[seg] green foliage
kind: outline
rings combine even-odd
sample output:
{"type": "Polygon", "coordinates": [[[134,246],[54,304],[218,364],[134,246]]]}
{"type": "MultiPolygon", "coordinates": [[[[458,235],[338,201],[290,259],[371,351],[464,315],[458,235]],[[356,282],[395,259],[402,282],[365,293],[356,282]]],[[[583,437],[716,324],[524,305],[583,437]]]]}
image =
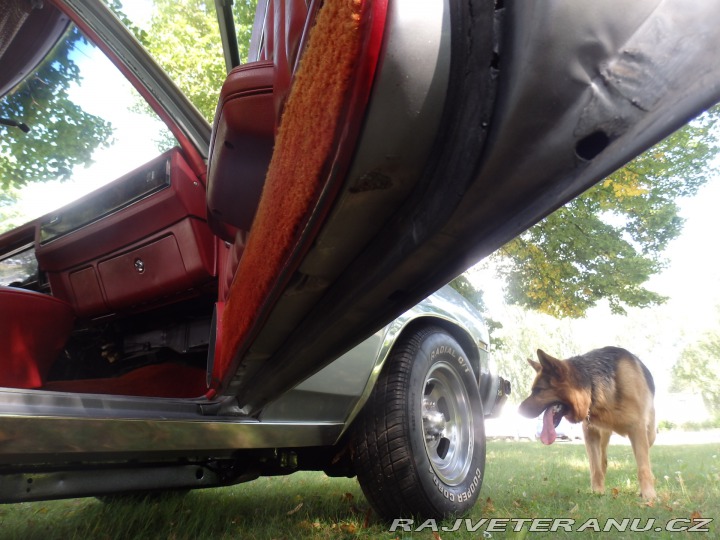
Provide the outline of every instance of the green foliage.
{"type": "MultiPolygon", "coordinates": [[[[208,121],[212,121],[221,87],[226,75],[223,52],[214,3],[201,0],[154,0],[152,16],[147,30],[142,29],[128,19],[119,0],[112,0],[108,5],[120,18],[208,121]]],[[[241,60],[247,56],[257,0],[237,0],[233,6],[241,60]]]]}
{"type": "Polygon", "coordinates": [[[102,119],[86,112],[70,98],[72,86],[81,80],[81,74],[74,58],[88,43],[76,28],[73,27],[46,58],[35,74],[30,76],[0,101],[0,117],[9,118],[26,124],[31,128],[27,134],[16,128],[0,126],[0,187],[4,190],[11,186],[18,187],[34,181],[45,181],[53,179],[66,180],[70,177],[73,166],[90,164],[92,155],[98,147],[108,145],[112,134],[111,125],[102,119]]]}
{"type": "Polygon", "coordinates": [[[536,360],[536,350],[540,348],[559,358],[566,358],[576,355],[581,349],[575,339],[573,328],[574,321],[568,319],[560,321],[548,315],[515,307],[507,307],[502,317],[503,325],[491,333],[492,358],[496,365],[495,372],[511,383],[512,392],[509,398],[511,402],[518,403],[526,398],[530,393],[531,384],[537,373],[525,362],[528,357],[536,360]]]}
{"type": "Polygon", "coordinates": [[[717,143],[714,132],[720,112],[715,108],[670,136],[499,250],[496,255],[500,275],[506,282],[506,298],[508,302],[560,317],[581,317],[601,299],[606,299],[614,313],[624,314],[627,306],[646,307],[661,303],[666,299],[642,286],[649,277],[661,271],[666,264],[662,254],[669,242],[681,234],[683,222],[678,213],[677,199],[694,195],[709,178],[708,162],[717,154],[717,143]]]}
{"type": "Polygon", "coordinates": [[[680,357],[672,369],[673,383],[671,390],[679,391],[686,390],[701,394],[707,407],[716,414],[720,414],[720,332],[714,330],[706,333],[696,342],[684,349],[680,357]]]}
{"type": "Polygon", "coordinates": [[[720,428],[720,414],[712,418],[699,422],[686,422],[679,425],[679,426],[672,422],[667,420],[660,421],[657,426],[658,431],[671,431],[675,430],[686,431],[697,431],[712,430],[720,428]]]}
{"type": "Polygon", "coordinates": [[[17,205],[19,197],[19,189],[13,185],[9,185],[0,191],[0,233],[22,225],[26,220],[24,215],[17,205]]]}
{"type": "Polygon", "coordinates": [[[486,307],[483,298],[483,293],[474,287],[464,274],[457,277],[449,283],[450,286],[469,301],[474,306],[481,312],[486,312],[486,307]]]}

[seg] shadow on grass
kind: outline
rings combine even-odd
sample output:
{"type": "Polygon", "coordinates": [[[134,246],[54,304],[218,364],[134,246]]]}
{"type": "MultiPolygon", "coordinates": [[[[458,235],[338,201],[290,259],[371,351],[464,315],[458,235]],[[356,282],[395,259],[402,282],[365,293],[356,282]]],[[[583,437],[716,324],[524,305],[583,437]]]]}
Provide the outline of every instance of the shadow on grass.
{"type": "MultiPolygon", "coordinates": [[[[29,540],[76,539],[243,539],[304,539],[395,538],[371,512],[355,479],[331,479],[320,473],[298,473],[286,477],[266,478],[228,488],[195,491],[186,495],[140,500],[119,500],[106,505],[94,499],[79,499],[0,506],[0,538],[29,540]]],[[[583,445],[554,445],[548,448],[536,443],[488,442],[487,467],[479,502],[471,512],[469,518],[573,518],[579,523],[591,518],[653,517],[661,524],[673,518],[714,517],[720,507],[720,448],[716,445],[654,447],[651,453],[659,498],[651,506],[639,499],[635,464],[630,447],[610,447],[606,496],[590,493],[587,459],[583,445]]],[[[612,538],[676,538],[677,533],[636,533],[612,538]]],[[[478,533],[442,533],[442,539],[478,539],[478,533]]],[[[532,534],[532,538],[573,538],[577,533],[565,533],[532,534]]],[[[400,538],[433,540],[430,530],[400,538]]],[[[607,538],[590,532],[585,538],[607,538]]]]}
{"type": "Polygon", "coordinates": [[[332,538],[355,537],[372,519],[369,507],[355,481],[350,479],[330,479],[319,473],[299,473],[286,477],[268,478],[228,488],[197,490],[184,495],[170,494],[144,498],[118,498],[106,503],[91,498],[18,504],[4,507],[0,512],[1,538],[49,540],[55,538],[70,539],[165,539],[210,539],[239,538],[246,539],[332,538]]]}

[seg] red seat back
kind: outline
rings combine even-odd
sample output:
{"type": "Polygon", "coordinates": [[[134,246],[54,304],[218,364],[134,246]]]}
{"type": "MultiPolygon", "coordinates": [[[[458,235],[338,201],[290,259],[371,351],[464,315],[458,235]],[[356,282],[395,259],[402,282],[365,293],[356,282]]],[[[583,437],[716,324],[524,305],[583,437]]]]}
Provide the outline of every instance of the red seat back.
{"type": "Polygon", "coordinates": [[[62,350],[72,330],[75,318],[72,307],[67,303],[54,297],[27,290],[9,287],[0,287],[0,361],[2,365],[0,372],[0,386],[15,388],[40,388],[51,366],[62,350]]]}
{"type": "MultiPolygon", "coordinates": [[[[259,15],[255,35],[261,36],[253,61],[232,69],[223,85],[215,115],[208,164],[208,218],[213,232],[228,242],[234,242],[238,231],[249,231],[256,212],[272,153],[274,138],[284,103],[289,91],[306,27],[309,12],[306,0],[268,0],[264,16],[259,15]]],[[[266,6],[261,2],[259,10],[266,6]]]]}

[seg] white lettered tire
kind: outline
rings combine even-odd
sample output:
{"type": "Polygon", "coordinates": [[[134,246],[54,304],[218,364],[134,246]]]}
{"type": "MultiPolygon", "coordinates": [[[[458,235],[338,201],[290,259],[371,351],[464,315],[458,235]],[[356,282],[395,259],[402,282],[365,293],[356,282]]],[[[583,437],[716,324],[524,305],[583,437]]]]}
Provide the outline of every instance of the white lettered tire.
{"type": "Polygon", "coordinates": [[[385,520],[414,516],[441,519],[465,513],[474,505],[478,497],[484,474],[485,458],[485,441],[483,411],[475,374],[464,351],[454,338],[441,328],[432,326],[417,329],[399,340],[388,359],[369,399],[356,423],[354,433],[355,445],[354,462],[359,482],[367,498],[377,513],[385,520]]]}

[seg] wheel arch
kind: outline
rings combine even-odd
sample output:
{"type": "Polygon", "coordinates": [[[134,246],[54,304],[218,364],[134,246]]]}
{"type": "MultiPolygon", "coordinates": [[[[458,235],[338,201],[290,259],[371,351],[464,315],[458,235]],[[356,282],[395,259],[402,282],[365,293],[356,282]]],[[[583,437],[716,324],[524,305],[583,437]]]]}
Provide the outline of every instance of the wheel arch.
{"type": "MultiPolygon", "coordinates": [[[[375,365],[367,382],[365,389],[346,420],[344,429],[338,441],[350,427],[366,404],[382,370],[397,344],[407,335],[426,327],[437,326],[444,330],[457,341],[467,356],[480,389],[483,373],[488,373],[488,358],[487,351],[478,345],[478,340],[472,336],[472,332],[453,319],[437,313],[419,313],[407,318],[402,317],[386,328],[384,344],[375,361],[375,365]]],[[[485,406],[485,397],[481,393],[481,399],[485,406]]]]}

